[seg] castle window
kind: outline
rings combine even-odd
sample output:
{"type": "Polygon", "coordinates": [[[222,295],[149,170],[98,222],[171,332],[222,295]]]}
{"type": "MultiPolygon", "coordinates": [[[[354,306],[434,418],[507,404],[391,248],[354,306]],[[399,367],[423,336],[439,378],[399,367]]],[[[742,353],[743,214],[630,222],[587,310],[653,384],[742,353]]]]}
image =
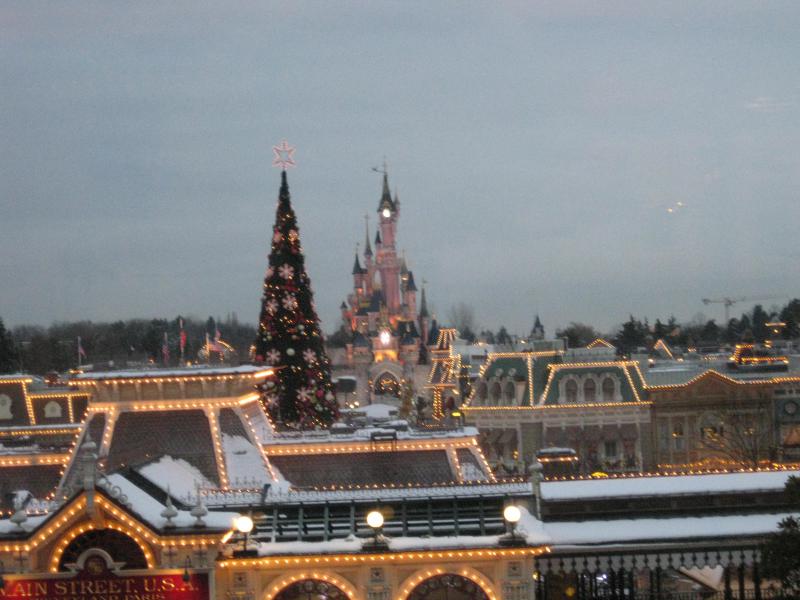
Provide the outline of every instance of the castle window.
{"type": "Polygon", "coordinates": [[[577,402],[578,390],[578,386],[576,381],[570,378],[565,385],[566,401],[572,403],[577,402]]]}
{"type": "Polygon", "coordinates": [[[615,383],[611,377],[605,377],[602,382],[602,394],[604,402],[613,402],[615,398],[615,383]]]}
{"type": "Polygon", "coordinates": [[[596,384],[593,378],[588,378],[584,383],[584,401],[588,403],[596,401],[596,384]]]}

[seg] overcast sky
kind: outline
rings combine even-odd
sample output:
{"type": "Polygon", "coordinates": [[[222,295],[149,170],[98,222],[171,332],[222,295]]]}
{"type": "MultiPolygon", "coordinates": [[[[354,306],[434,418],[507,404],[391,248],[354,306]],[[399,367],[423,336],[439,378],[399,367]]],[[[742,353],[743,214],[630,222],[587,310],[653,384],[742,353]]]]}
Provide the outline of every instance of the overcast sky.
{"type": "Polygon", "coordinates": [[[479,325],[526,332],[538,312],[548,331],[575,319],[607,329],[633,315],[687,319],[701,311],[722,321],[722,307],[703,307],[700,298],[726,296],[798,296],[800,203],[800,2],[646,2],[619,1],[391,2],[2,1],[0,11],[0,314],[10,325],[68,320],[238,313],[240,320],[256,322],[278,186],[270,148],[284,138],[297,148],[289,180],[323,329],[338,325],[338,306],[350,289],[354,243],[363,240],[364,213],[376,214],[381,179],[369,169],[387,157],[391,186],[399,191],[402,209],[398,238],[418,282],[428,279],[430,299],[441,317],[457,301],[473,305],[479,325]]]}

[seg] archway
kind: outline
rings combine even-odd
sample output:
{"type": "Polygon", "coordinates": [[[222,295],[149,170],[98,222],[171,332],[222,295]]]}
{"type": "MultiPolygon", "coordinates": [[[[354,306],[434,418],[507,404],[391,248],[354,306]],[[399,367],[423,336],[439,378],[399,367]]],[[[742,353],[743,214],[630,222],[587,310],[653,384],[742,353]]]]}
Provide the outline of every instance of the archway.
{"type": "Polygon", "coordinates": [[[377,395],[381,395],[399,397],[400,385],[396,377],[388,372],[383,372],[376,380],[374,386],[374,393],[377,395]]]}
{"type": "Polygon", "coordinates": [[[264,596],[264,600],[358,600],[355,588],[346,580],[333,574],[322,572],[301,572],[282,577],[272,584],[264,596]]]}
{"type": "Polygon", "coordinates": [[[77,563],[79,558],[88,550],[97,549],[104,551],[115,563],[122,563],[122,569],[147,569],[149,565],[144,551],[134,539],[122,532],[111,528],[104,529],[91,529],[74,537],[64,549],[58,561],[58,571],[68,571],[67,565],[77,563]]]}
{"type": "Polygon", "coordinates": [[[441,572],[423,579],[416,584],[405,597],[405,600],[493,600],[479,582],[462,574],[441,572]]]}

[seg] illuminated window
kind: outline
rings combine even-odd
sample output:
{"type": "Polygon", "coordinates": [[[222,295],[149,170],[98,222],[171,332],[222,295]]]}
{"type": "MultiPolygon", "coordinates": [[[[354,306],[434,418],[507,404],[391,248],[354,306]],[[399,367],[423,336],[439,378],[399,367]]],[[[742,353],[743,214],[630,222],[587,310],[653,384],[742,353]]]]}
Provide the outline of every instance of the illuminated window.
{"type": "Polygon", "coordinates": [[[684,429],[683,422],[678,421],[673,424],[672,436],[673,440],[673,446],[675,450],[684,450],[684,429]]]}

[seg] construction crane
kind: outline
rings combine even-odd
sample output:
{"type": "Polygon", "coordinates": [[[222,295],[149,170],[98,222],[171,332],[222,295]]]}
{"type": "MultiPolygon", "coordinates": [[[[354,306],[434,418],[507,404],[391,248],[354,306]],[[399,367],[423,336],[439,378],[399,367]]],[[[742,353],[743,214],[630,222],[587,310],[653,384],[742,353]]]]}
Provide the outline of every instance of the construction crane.
{"type": "Polygon", "coordinates": [[[712,299],[706,298],[702,299],[703,305],[716,304],[723,304],[725,313],[725,325],[729,324],[730,317],[729,315],[731,307],[738,303],[745,302],[756,302],[765,300],[769,300],[786,298],[788,296],[782,295],[770,295],[772,296],[749,297],[744,297],[732,298],[726,297],[719,299],[712,299]]]}

